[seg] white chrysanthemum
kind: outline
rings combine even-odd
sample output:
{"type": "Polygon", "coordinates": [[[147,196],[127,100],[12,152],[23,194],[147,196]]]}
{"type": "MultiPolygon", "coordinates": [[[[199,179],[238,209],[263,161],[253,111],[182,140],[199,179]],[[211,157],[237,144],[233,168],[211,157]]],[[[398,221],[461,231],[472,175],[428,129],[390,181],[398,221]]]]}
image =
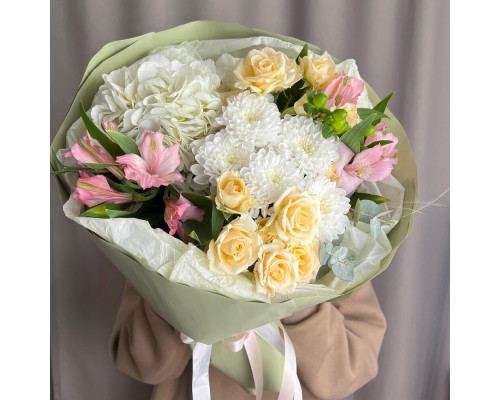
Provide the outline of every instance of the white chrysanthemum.
{"type": "Polygon", "coordinates": [[[320,217],[318,227],[318,239],[322,242],[330,242],[338,238],[338,235],[344,233],[346,228],[350,223],[347,214],[350,208],[350,202],[344,189],[337,188],[335,183],[323,176],[313,178],[306,178],[304,188],[309,194],[317,196],[320,206],[320,217]]]}
{"type": "Polygon", "coordinates": [[[312,118],[301,116],[287,116],[284,120],[281,133],[277,147],[279,152],[289,159],[293,159],[301,170],[306,174],[310,176],[324,175],[329,169],[332,161],[336,161],[339,157],[337,149],[338,142],[332,138],[326,140],[322,135],[321,125],[315,123],[312,118]]]}
{"type": "Polygon", "coordinates": [[[228,100],[227,106],[222,107],[222,115],[216,119],[217,123],[226,127],[226,130],[231,133],[236,143],[241,143],[250,142],[256,147],[264,147],[269,143],[276,139],[281,130],[281,121],[279,109],[275,103],[269,101],[266,96],[257,95],[246,91],[228,100]]]}
{"type": "Polygon", "coordinates": [[[103,75],[104,82],[94,99],[91,114],[92,119],[99,125],[106,121],[112,121],[117,123],[119,131],[135,138],[143,129],[162,132],[165,136],[166,145],[181,143],[181,158],[184,164],[190,164],[193,158],[187,150],[191,142],[207,135],[221,108],[221,101],[217,89],[220,83],[213,60],[202,60],[194,49],[186,44],[161,49],[129,66],[103,75]]]}
{"type": "Polygon", "coordinates": [[[223,129],[215,134],[210,135],[203,139],[193,142],[191,146],[191,150],[197,163],[191,166],[191,171],[195,174],[194,181],[201,185],[206,185],[210,184],[216,186],[216,179],[227,171],[239,172],[243,167],[248,165],[250,154],[253,152],[252,147],[241,145],[236,145],[227,131],[223,129]]]}
{"type": "Polygon", "coordinates": [[[262,149],[250,157],[249,165],[241,170],[241,175],[249,190],[252,197],[257,201],[256,208],[266,208],[280,196],[284,190],[292,186],[301,186],[303,183],[303,175],[292,160],[288,160],[282,155],[273,151],[269,151],[262,149]]]}

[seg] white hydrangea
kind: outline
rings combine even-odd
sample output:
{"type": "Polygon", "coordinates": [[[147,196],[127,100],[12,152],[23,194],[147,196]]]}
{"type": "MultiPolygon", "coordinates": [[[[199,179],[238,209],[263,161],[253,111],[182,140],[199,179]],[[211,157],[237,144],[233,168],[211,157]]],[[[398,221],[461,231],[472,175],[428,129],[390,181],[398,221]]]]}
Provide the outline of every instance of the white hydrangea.
{"type": "Polygon", "coordinates": [[[292,160],[287,160],[282,154],[262,149],[251,155],[248,167],[242,168],[241,175],[250,192],[251,196],[257,201],[256,208],[261,208],[265,210],[269,205],[277,200],[284,190],[292,186],[301,186],[303,179],[303,175],[292,160]]]}
{"type": "Polygon", "coordinates": [[[165,136],[165,141],[168,145],[181,143],[181,158],[184,164],[191,164],[192,157],[187,149],[191,142],[207,135],[221,108],[221,101],[217,89],[220,85],[220,80],[217,74],[213,60],[202,60],[196,51],[188,45],[180,45],[163,48],[131,65],[112,72],[103,76],[104,83],[100,88],[94,99],[90,113],[94,122],[100,125],[105,121],[112,121],[117,123],[119,131],[135,138],[143,129],[162,132],[165,136]]]}
{"type": "Polygon", "coordinates": [[[303,189],[312,195],[317,196],[320,206],[320,217],[318,225],[318,239],[322,242],[330,242],[338,238],[338,235],[342,234],[350,223],[347,214],[350,208],[350,202],[344,189],[337,188],[335,183],[323,176],[319,176],[314,178],[306,178],[303,189]]]}
{"type": "Polygon", "coordinates": [[[274,139],[276,139],[281,130],[281,121],[279,109],[275,103],[271,101],[265,96],[253,94],[247,91],[228,99],[227,106],[222,107],[222,115],[216,119],[217,123],[224,126],[234,139],[236,143],[241,143],[250,142],[256,147],[264,147],[274,139]]]}
{"type": "Polygon", "coordinates": [[[277,152],[282,153],[287,159],[293,159],[299,168],[306,174],[310,176],[324,175],[329,169],[332,161],[336,161],[339,157],[337,149],[338,142],[333,139],[325,139],[322,135],[321,125],[315,123],[312,118],[303,116],[286,116],[283,123],[282,130],[277,147],[277,152]]]}
{"type": "Polygon", "coordinates": [[[248,165],[249,159],[253,151],[252,146],[246,146],[242,144],[236,145],[227,131],[224,129],[192,143],[191,150],[197,163],[191,166],[191,171],[195,174],[194,181],[201,185],[216,185],[216,179],[227,171],[239,172],[244,166],[248,165]]]}

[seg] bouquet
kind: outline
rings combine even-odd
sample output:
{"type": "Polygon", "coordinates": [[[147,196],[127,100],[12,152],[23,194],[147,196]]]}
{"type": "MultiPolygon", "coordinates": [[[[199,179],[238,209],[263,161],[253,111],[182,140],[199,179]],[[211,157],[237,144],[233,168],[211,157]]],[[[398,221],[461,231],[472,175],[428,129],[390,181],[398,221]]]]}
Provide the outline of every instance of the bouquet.
{"type": "Polygon", "coordinates": [[[326,301],[339,301],[386,269],[397,247],[411,229],[416,196],[416,171],[406,135],[387,107],[392,93],[380,101],[360,76],[354,59],[340,62],[322,50],[297,40],[232,24],[197,22],[166,31],[108,45],[92,59],[74,102],[52,145],[52,165],[60,184],[65,214],[90,232],[91,237],[151,305],[153,309],[181,333],[185,342],[194,344],[194,351],[209,351],[213,364],[246,388],[279,390],[287,374],[276,376],[269,371],[287,369],[286,350],[273,344],[273,332],[288,345],[285,331],[279,327],[284,338],[267,325],[306,307],[326,301]],[[223,341],[253,330],[257,333],[265,375],[257,379],[254,367],[242,353],[226,351],[223,341]]]}

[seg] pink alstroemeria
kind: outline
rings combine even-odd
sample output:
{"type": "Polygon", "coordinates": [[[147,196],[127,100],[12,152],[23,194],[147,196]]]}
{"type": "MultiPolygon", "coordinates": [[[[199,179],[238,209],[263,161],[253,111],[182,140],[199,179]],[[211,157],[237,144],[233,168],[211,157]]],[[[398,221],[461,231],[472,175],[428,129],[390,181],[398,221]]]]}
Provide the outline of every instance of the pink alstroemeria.
{"type": "Polygon", "coordinates": [[[385,123],[381,122],[375,126],[375,133],[367,138],[363,146],[367,146],[377,141],[386,140],[393,142],[382,146],[383,152],[382,157],[390,160],[393,164],[397,164],[398,160],[397,158],[398,150],[394,148],[398,142],[398,138],[391,133],[383,134],[387,128],[385,123]]]}
{"type": "Polygon", "coordinates": [[[348,194],[355,190],[363,180],[357,176],[349,174],[345,169],[346,166],[353,157],[354,153],[349,147],[342,142],[339,142],[337,148],[339,155],[339,159],[335,163],[335,173],[338,178],[339,187],[345,190],[347,194],[348,194]]]}
{"type": "Polygon", "coordinates": [[[356,78],[347,76],[344,72],[342,72],[332,79],[332,80],[324,90],[324,92],[328,99],[325,108],[330,109],[334,106],[337,108],[341,107],[348,103],[356,104],[358,98],[364,90],[364,83],[360,80],[356,78]]]}
{"type": "Polygon", "coordinates": [[[118,204],[127,203],[132,201],[132,194],[128,193],[123,193],[111,188],[105,177],[102,175],[97,175],[93,176],[84,173],[80,173],[80,177],[77,182],[76,193],[73,198],[82,202],[87,206],[91,208],[102,203],[113,203],[118,204]]]}
{"type": "Polygon", "coordinates": [[[381,145],[377,145],[372,148],[366,149],[356,155],[352,163],[343,168],[345,172],[353,176],[360,178],[365,181],[376,182],[384,179],[389,176],[393,168],[391,160],[383,158],[383,150],[381,145]]]}
{"type": "MultiPolygon", "coordinates": [[[[86,163],[105,164],[112,164],[116,162],[111,155],[101,146],[99,142],[91,137],[87,131],[81,139],[75,143],[68,152],[64,154],[64,157],[74,157],[83,168],[86,163]]],[[[119,168],[115,166],[107,167],[107,168],[111,173],[119,179],[124,179],[124,172],[119,168]]]]}
{"type": "Polygon", "coordinates": [[[170,229],[169,234],[172,235],[178,233],[182,240],[185,241],[185,237],[182,225],[182,222],[189,220],[195,220],[199,222],[203,220],[204,212],[205,211],[195,206],[181,195],[177,201],[167,200],[165,206],[164,219],[170,229]]]}
{"type": "Polygon", "coordinates": [[[108,130],[118,131],[118,128],[117,124],[111,121],[104,121],[104,123],[103,124],[105,129],[108,130]]]}
{"type": "Polygon", "coordinates": [[[139,148],[141,156],[134,154],[127,154],[117,157],[116,161],[124,168],[126,179],[134,180],[144,189],[152,187],[167,186],[174,181],[182,182],[182,175],[173,173],[180,163],[179,150],[179,143],[166,148],[163,143],[163,134],[159,132],[152,132],[144,131],[144,136],[139,148]]]}

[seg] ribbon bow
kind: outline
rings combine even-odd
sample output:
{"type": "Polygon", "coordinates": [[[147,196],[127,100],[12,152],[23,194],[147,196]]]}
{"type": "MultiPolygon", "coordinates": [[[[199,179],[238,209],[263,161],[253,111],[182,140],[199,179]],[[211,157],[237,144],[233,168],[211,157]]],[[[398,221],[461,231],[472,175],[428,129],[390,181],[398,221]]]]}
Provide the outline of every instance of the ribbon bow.
{"type": "MultiPolygon", "coordinates": [[[[284,357],[284,368],[281,388],[279,393],[278,400],[302,400],[302,392],[297,373],[296,357],[293,345],[281,322],[277,320],[276,324],[283,336],[269,324],[254,329],[237,335],[235,341],[222,341],[223,346],[234,353],[240,351],[244,348],[247,354],[254,380],[257,400],[261,400],[263,392],[263,378],[262,361],[256,335],[258,335],[267,342],[281,352],[284,357]]],[[[212,346],[197,342],[181,332],[181,339],[184,343],[189,344],[194,343],[193,352],[193,371],[192,386],[193,400],[210,400],[209,368],[212,346]]]]}

